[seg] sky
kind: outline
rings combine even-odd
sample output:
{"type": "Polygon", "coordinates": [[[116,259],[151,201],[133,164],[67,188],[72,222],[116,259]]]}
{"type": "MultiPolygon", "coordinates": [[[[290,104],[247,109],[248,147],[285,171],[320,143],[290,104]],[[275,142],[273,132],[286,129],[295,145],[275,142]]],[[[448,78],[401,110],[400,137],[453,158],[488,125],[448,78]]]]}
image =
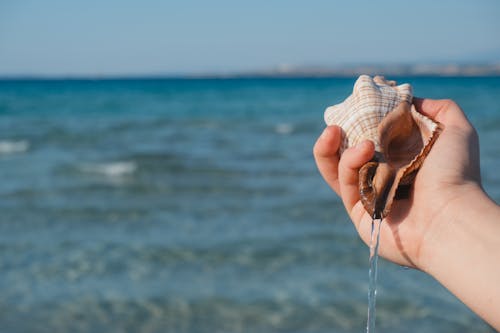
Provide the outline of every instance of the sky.
{"type": "Polygon", "coordinates": [[[240,72],[271,69],[283,66],[310,66],[333,67],[362,64],[461,63],[500,62],[500,0],[465,1],[461,0],[378,1],[292,0],[255,0],[251,1],[225,0],[85,0],[0,0],[0,76],[30,75],[55,76],[80,75],[166,75],[240,72]]]}

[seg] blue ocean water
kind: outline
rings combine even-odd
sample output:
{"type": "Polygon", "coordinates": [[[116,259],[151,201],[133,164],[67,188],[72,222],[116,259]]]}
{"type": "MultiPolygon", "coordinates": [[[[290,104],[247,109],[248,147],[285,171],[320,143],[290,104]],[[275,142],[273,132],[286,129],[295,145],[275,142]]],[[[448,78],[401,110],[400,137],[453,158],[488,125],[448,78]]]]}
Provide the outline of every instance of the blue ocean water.
{"type": "MultiPolygon", "coordinates": [[[[366,324],[368,276],[368,250],[355,233],[340,201],[321,179],[312,159],[312,147],[323,126],[324,107],[339,102],[349,94],[355,79],[272,79],[30,80],[0,81],[0,285],[0,331],[11,332],[363,332],[366,324]]],[[[376,328],[384,332],[494,332],[489,327],[428,275],[380,260],[376,328]]],[[[500,78],[398,78],[413,85],[416,96],[454,99],[462,106],[480,134],[483,184],[488,193],[500,203],[500,103],[500,78]]]]}

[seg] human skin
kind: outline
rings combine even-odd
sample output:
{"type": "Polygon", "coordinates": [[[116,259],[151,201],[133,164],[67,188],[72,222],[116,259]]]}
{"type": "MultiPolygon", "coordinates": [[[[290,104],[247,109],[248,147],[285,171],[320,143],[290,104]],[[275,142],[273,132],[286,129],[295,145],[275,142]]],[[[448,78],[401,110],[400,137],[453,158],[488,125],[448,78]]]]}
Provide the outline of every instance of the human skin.
{"type": "MultiPolygon", "coordinates": [[[[443,130],[417,174],[409,199],[395,201],[390,212],[381,225],[379,255],[398,264],[419,269],[431,275],[453,293],[475,312],[496,329],[500,331],[500,208],[482,189],[480,176],[478,135],[459,106],[450,100],[435,100],[414,98],[414,103],[418,111],[443,124],[443,130]]],[[[358,172],[360,167],[371,159],[374,153],[374,144],[369,140],[344,151],[340,159],[338,152],[341,141],[341,129],[336,126],[328,126],[314,145],[314,156],[319,170],[326,182],[341,198],[348,213],[362,240],[369,245],[372,220],[365,210],[360,200],[358,185],[358,172]]]]}

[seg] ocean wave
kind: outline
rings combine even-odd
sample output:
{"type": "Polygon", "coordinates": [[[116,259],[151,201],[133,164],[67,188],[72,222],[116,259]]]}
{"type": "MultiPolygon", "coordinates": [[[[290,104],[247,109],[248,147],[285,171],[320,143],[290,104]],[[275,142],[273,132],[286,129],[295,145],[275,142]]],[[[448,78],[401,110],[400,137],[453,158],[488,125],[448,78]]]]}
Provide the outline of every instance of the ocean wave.
{"type": "Polygon", "coordinates": [[[0,141],[0,155],[3,154],[9,154],[26,152],[29,148],[29,143],[27,140],[23,140],[13,141],[3,140],[5,141],[0,141]]]}
{"type": "Polygon", "coordinates": [[[131,161],[117,161],[113,162],[104,163],[82,164],[79,168],[84,172],[98,174],[110,177],[121,177],[132,174],[137,170],[137,166],[135,162],[131,161]]]}
{"type": "Polygon", "coordinates": [[[280,123],[275,126],[275,132],[279,134],[286,135],[290,134],[294,131],[294,127],[292,124],[286,123],[280,123]]]}

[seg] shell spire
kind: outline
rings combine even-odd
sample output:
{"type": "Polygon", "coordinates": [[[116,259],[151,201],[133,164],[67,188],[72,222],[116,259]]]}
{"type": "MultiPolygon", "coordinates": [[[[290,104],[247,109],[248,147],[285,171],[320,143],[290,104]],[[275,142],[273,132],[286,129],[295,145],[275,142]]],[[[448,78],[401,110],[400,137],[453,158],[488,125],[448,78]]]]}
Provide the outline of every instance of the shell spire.
{"type": "Polygon", "coordinates": [[[380,143],[378,138],[377,129],[378,125],[388,112],[392,110],[403,101],[409,104],[412,102],[413,94],[412,87],[408,84],[396,85],[396,81],[389,81],[380,76],[376,76],[372,79],[369,75],[361,75],[355,83],[352,94],[345,100],[342,103],[328,107],[324,114],[325,121],[327,125],[339,125],[344,131],[343,143],[341,147],[342,151],[367,139],[371,140],[375,143],[376,150],[380,150],[380,143]],[[352,117],[354,113],[357,117],[352,117]]]}

